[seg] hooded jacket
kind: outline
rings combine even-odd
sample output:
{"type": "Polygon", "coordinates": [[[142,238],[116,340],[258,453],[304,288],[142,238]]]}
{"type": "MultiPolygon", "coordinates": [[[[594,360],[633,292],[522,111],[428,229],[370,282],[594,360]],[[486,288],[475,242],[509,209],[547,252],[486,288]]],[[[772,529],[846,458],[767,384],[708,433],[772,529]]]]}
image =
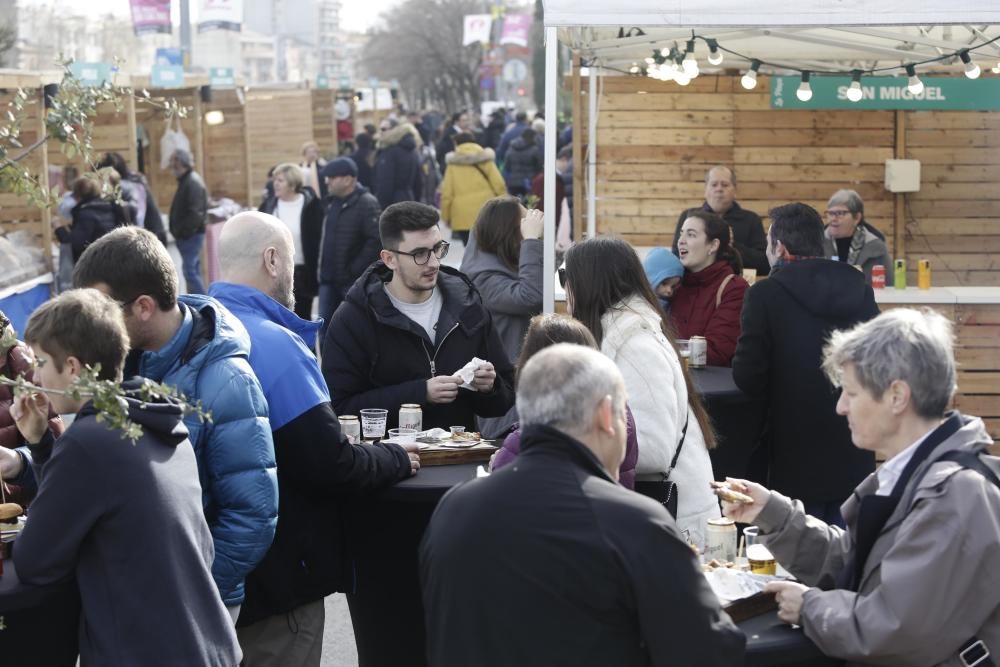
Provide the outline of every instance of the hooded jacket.
{"type": "Polygon", "coordinates": [[[439,667],[487,667],[571,665],[613,665],[617,667],[665,667],[669,665],[729,666],[742,664],[746,638],[719,607],[695,557],[662,504],[618,486],[591,451],[579,442],[548,426],[525,428],[522,453],[515,462],[485,478],[472,480],[451,490],[438,504],[420,548],[420,570],[427,627],[429,664],[439,667]]]}
{"type": "MultiPolygon", "coordinates": [[[[212,583],[213,541],[199,500],[201,490],[195,453],[187,437],[180,407],[172,401],[127,399],[129,419],[144,431],[135,445],[97,418],[98,413],[91,402],[84,405],[64,434],[54,441],[51,430],[39,444],[31,446],[39,489],[27,523],[17,541],[15,563],[19,577],[26,584],[47,585],[75,575],[82,602],[80,649],[82,664],[128,667],[135,665],[199,665],[234,667],[241,657],[232,622],[212,583]]],[[[124,384],[127,389],[139,388],[140,380],[124,384]]]]}
{"type": "Polygon", "coordinates": [[[506,182],[509,189],[520,188],[527,193],[531,188],[531,182],[535,175],[544,169],[544,163],[542,152],[537,143],[526,141],[522,135],[511,141],[510,147],[505,156],[505,166],[506,182]]]}
{"type": "Polygon", "coordinates": [[[685,271],[682,282],[671,300],[670,319],[677,332],[678,338],[689,339],[693,336],[704,336],[707,343],[707,364],[713,366],[730,366],[740,332],[740,317],[744,296],[749,286],[742,276],[736,275],[727,261],[720,259],[699,272],[685,271]],[[723,286],[724,281],[731,276],[727,283],[723,286]],[[720,287],[722,289],[720,302],[719,297],[720,287]]]}
{"type": "MultiPolygon", "coordinates": [[[[302,288],[309,293],[315,293],[318,287],[317,277],[321,237],[323,232],[324,208],[320,199],[312,188],[305,186],[298,191],[304,197],[300,219],[300,230],[306,281],[305,285],[294,285],[297,289],[302,288]]],[[[270,195],[258,209],[262,212],[275,215],[278,205],[278,196],[270,195]]]]}
{"type": "Polygon", "coordinates": [[[421,158],[417,149],[422,143],[415,128],[410,123],[403,123],[383,134],[376,160],[374,179],[375,180],[374,193],[383,208],[402,201],[418,201],[422,189],[421,158]]]}
{"type": "Polygon", "coordinates": [[[776,267],[769,278],[748,289],[742,315],[742,330],[733,361],[733,378],[739,388],[749,396],[767,399],[767,417],[762,441],[769,448],[769,485],[784,494],[810,502],[842,502],[874,468],[874,454],[854,447],[846,418],[835,413],[839,394],[821,370],[823,347],[832,331],[849,328],[879,315],[872,288],[866,285],[862,274],[850,266],[824,259],[801,259],[776,267]]]}
{"type": "Polygon", "coordinates": [[[389,444],[373,446],[349,444],[343,436],[322,375],[312,351],[320,323],[302,319],[257,289],[238,284],[214,282],[209,291],[246,325],[252,345],[249,363],[258,377],[269,406],[278,467],[279,517],[274,541],[261,563],[247,577],[246,596],[237,625],[244,627],[338,592],[352,592],[352,567],[345,530],[346,508],[350,499],[405,478],[411,473],[408,455],[400,446],[389,444]]]}
{"type": "Polygon", "coordinates": [[[200,401],[212,420],[203,424],[195,414],[184,418],[198,461],[204,511],[215,545],[215,560],[211,569],[220,594],[227,605],[240,604],[243,600],[244,579],[266,553],[274,536],[277,514],[277,486],[273,443],[268,417],[268,407],[259,383],[249,364],[250,340],[245,328],[232,314],[212,298],[201,295],[181,295],[178,302],[184,317],[182,325],[168,344],[156,352],[132,350],[126,366],[126,374],[138,375],[173,386],[191,401],[200,401]]]}
{"type": "Polygon", "coordinates": [[[353,286],[331,320],[323,347],[322,367],[337,415],[357,415],[361,409],[377,407],[389,410],[387,428],[397,427],[399,407],[404,403],[422,404],[424,428],[464,425],[468,430],[475,430],[475,417],[500,417],[514,404],[513,368],[504,351],[491,316],[473,284],[465,275],[450,267],[441,265],[437,281],[443,300],[435,341],[431,341],[424,329],[394,307],[385,291],[384,284],[392,279],[392,271],[380,260],[370,267],[353,286]],[[432,404],[427,401],[427,380],[434,376],[454,374],[475,357],[491,362],[497,374],[493,390],[489,393],[460,389],[456,400],[446,404],[432,404]]]}
{"type": "Polygon", "coordinates": [[[92,243],[117,227],[128,224],[121,207],[117,207],[110,202],[98,197],[96,197],[75,205],[71,211],[72,223],[69,227],[58,227],[55,231],[57,237],[61,243],[70,243],[74,263],[78,260],[83,251],[92,243]]]}
{"type": "Polygon", "coordinates": [[[377,260],[382,246],[378,223],[381,210],[378,200],[363,186],[359,184],[352,193],[344,199],[332,196],[326,199],[326,216],[322,224],[321,230],[318,278],[321,284],[334,286],[345,292],[372,262],[377,260]]]}
{"type": "MultiPolygon", "coordinates": [[[[996,575],[1000,545],[1000,490],[982,474],[951,461],[936,462],[944,454],[958,450],[982,455],[993,442],[981,419],[953,413],[927,439],[942,438],[911,476],[895,509],[875,539],[867,559],[861,564],[858,590],[812,588],[804,594],[800,623],[806,635],[827,655],[847,661],[847,667],[868,665],[961,667],[958,651],[973,636],[983,641],[995,660],[1000,651],[1000,586],[996,575]]],[[[879,489],[877,474],[868,476],[841,507],[848,530],[828,526],[805,515],[801,504],[774,493],[755,521],[768,548],[783,565],[806,585],[814,586],[838,576],[843,568],[854,563],[860,503],[879,489]]],[[[1000,476],[997,458],[985,457],[980,459],[1000,476]]]]}
{"type": "MultiPolygon", "coordinates": [[[[894,286],[894,275],[892,259],[888,252],[886,243],[870,230],[868,224],[864,223],[857,226],[852,237],[847,261],[847,265],[862,267],[867,284],[871,285],[871,270],[876,265],[881,265],[885,268],[886,286],[894,286]]],[[[831,258],[839,258],[836,240],[832,238],[828,225],[824,231],[826,257],[831,258]]]]}
{"type": "Polygon", "coordinates": [[[445,174],[441,187],[441,218],[449,223],[453,231],[467,231],[472,228],[481,208],[488,200],[506,193],[506,185],[494,161],[495,155],[492,149],[482,148],[474,143],[466,143],[458,146],[455,151],[447,154],[446,161],[449,167],[445,174]]]}

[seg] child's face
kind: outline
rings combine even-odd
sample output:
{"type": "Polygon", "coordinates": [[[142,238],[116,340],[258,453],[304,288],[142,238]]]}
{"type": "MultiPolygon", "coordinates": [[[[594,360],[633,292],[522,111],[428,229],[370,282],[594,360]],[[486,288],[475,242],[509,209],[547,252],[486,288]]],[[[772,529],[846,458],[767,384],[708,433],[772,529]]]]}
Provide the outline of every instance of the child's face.
{"type": "Polygon", "coordinates": [[[672,277],[661,282],[656,288],[656,295],[665,299],[670,299],[674,294],[681,281],[681,277],[672,277]]]}

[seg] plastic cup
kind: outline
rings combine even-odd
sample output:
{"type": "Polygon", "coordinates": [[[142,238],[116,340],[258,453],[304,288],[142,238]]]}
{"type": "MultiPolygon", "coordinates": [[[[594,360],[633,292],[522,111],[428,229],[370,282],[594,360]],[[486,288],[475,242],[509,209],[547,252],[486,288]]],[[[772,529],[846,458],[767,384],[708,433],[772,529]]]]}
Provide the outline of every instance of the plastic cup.
{"type": "Polygon", "coordinates": [[[395,428],[388,431],[390,440],[398,444],[411,444],[415,443],[418,432],[416,429],[406,428],[395,428]]]}
{"type": "Polygon", "coordinates": [[[464,433],[466,429],[464,426],[451,426],[449,431],[453,434],[464,433]]]}
{"type": "Polygon", "coordinates": [[[746,546],[746,554],[751,573],[756,574],[775,575],[777,563],[773,555],[761,541],[759,535],[759,528],[754,526],[750,526],[744,529],[744,534],[746,546]]]}
{"type": "Polygon", "coordinates": [[[379,439],[385,436],[388,410],[384,409],[361,409],[360,414],[362,429],[362,435],[364,439],[369,440],[379,439]]]}

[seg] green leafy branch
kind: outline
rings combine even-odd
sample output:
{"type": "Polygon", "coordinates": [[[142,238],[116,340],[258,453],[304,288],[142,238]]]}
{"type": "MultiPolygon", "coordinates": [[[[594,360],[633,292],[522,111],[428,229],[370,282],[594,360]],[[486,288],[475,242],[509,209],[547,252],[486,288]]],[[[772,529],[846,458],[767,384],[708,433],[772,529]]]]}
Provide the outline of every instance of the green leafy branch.
{"type": "Polygon", "coordinates": [[[97,412],[96,421],[106,423],[110,430],[120,431],[123,439],[128,439],[134,445],[142,435],[141,427],[129,419],[127,398],[138,399],[141,408],[145,408],[147,403],[168,401],[180,408],[184,416],[195,414],[202,422],[211,421],[211,413],[203,409],[201,401],[192,403],[183,395],[170,386],[145,379],[139,387],[126,389],[116,381],[99,379],[100,364],[83,368],[80,374],[65,390],[44,388],[30,382],[23,376],[12,379],[0,376],[0,384],[12,387],[15,397],[26,396],[38,393],[67,396],[76,401],[91,400],[97,412]]]}

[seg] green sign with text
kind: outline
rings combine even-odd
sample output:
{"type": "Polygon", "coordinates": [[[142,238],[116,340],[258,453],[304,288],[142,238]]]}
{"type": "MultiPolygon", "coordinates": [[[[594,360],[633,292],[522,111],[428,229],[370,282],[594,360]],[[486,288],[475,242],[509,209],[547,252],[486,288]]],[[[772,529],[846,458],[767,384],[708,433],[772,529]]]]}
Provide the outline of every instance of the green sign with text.
{"type": "Polygon", "coordinates": [[[217,89],[234,88],[236,84],[234,72],[234,68],[226,67],[213,67],[209,69],[210,82],[210,86],[217,89]]]}
{"type": "Polygon", "coordinates": [[[862,97],[857,103],[848,99],[848,91],[852,82],[850,77],[813,75],[809,81],[813,94],[809,101],[801,101],[796,94],[801,82],[799,76],[776,76],[771,78],[771,109],[929,110],[1000,110],[1000,78],[983,78],[974,80],[963,77],[923,77],[924,90],[917,96],[909,91],[907,77],[865,77],[860,80],[862,97]]]}

